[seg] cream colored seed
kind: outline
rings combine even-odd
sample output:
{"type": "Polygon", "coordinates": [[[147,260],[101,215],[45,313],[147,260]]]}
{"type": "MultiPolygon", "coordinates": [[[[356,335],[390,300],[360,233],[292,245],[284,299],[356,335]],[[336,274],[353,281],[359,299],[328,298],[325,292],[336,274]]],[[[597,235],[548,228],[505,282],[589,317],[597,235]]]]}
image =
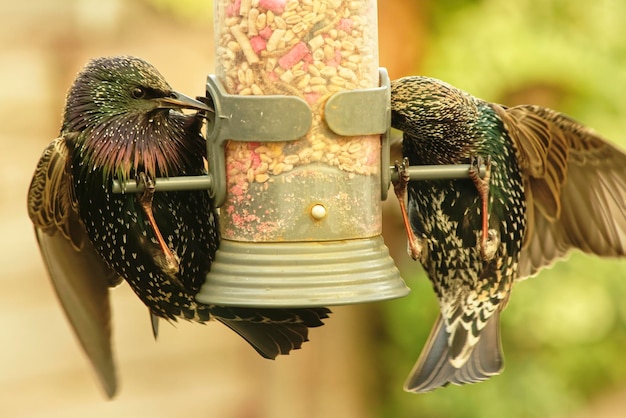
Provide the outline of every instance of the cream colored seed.
{"type": "Polygon", "coordinates": [[[255,172],[257,175],[266,173],[268,170],[269,166],[267,162],[261,162],[257,168],[255,172]]]}
{"type": "Polygon", "coordinates": [[[310,22],[314,21],[315,18],[316,20],[317,15],[318,14],[314,12],[310,12],[302,17],[302,21],[305,22],[310,22]]]}
{"type": "Polygon", "coordinates": [[[322,150],[315,150],[311,155],[310,160],[315,162],[317,161],[321,161],[324,155],[324,151],[322,150]]]}
{"type": "Polygon", "coordinates": [[[287,165],[292,165],[296,164],[300,161],[300,157],[299,156],[295,154],[293,154],[285,156],[284,160],[284,164],[287,165]]]}
{"type": "Polygon", "coordinates": [[[254,82],[254,75],[253,71],[249,68],[245,70],[245,83],[248,85],[252,85],[254,82]]]}
{"type": "Polygon", "coordinates": [[[302,21],[302,17],[299,15],[295,14],[289,15],[291,16],[284,17],[284,16],[287,13],[283,14],[284,19],[285,23],[288,25],[294,25],[302,21]]]}
{"type": "Polygon", "coordinates": [[[271,57],[267,59],[265,68],[267,72],[270,72],[274,70],[277,64],[278,58],[276,57],[271,57]]]}
{"type": "Polygon", "coordinates": [[[326,86],[327,85],[312,85],[311,87],[311,91],[316,93],[325,94],[326,94],[328,90],[326,86]]]}
{"type": "Polygon", "coordinates": [[[269,179],[269,175],[264,173],[262,174],[257,174],[254,179],[255,181],[259,183],[263,183],[267,181],[269,179]]]}
{"type": "Polygon", "coordinates": [[[240,16],[244,16],[250,11],[251,5],[251,0],[241,0],[239,14],[240,16]]]}
{"type": "Polygon", "coordinates": [[[254,94],[256,96],[262,96],[263,94],[263,90],[255,83],[256,84],[252,84],[250,87],[252,90],[252,94],[254,94]]]}
{"type": "Polygon", "coordinates": [[[285,165],[284,163],[276,163],[272,171],[274,175],[278,175],[282,173],[284,169],[285,165]]]}
{"type": "Polygon", "coordinates": [[[301,161],[307,160],[311,155],[313,151],[309,148],[303,148],[298,154],[299,157],[301,161]]]}
{"type": "Polygon", "coordinates": [[[307,28],[307,24],[308,23],[300,21],[302,22],[297,23],[293,28],[294,33],[299,33],[303,31],[307,28]]]}
{"type": "Polygon", "coordinates": [[[354,142],[349,145],[348,150],[349,153],[352,154],[356,153],[362,149],[362,144],[357,142],[354,142]]]}
{"type": "Polygon", "coordinates": [[[334,76],[330,78],[330,81],[333,85],[342,86],[346,83],[345,79],[338,76],[334,76]]]}
{"type": "MultiPolygon", "coordinates": [[[[257,21],[258,18],[260,13],[258,9],[254,8],[248,12],[248,34],[249,36],[253,36],[258,34],[257,21]]],[[[242,5],[243,7],[243,2],[242,5]]]]}
{"type": "Polygon", "coordinates": [[[349,69],[356,73],[357,72],[359,67],[358,64],[356,64],[352,62],[346,61],[348,62],[344,62],[344,66],[349,69]]]}
{"type": "Polygon", "coordinates": [[[272,25],[274,22],[275,17],[274,13],[270,10],[269,9],[266,13],[267,26],[268,25],[272,25]]]}
{"type": "Polygon", "coordinates": [[[230,28],[236,25],[238,25],[240,20],[239,17],[232,17],[230,18],[226,18],[224,23],[226,27],[230,28]]]}
{"type": "Polygon", "coordinates": [[[252,91],[250,87],[246,87],[239,91],[239,95],[248,96],[248,95],[252,95],[252,91]]]}
{"type": "Polygon", "coordinates": [[[321,141],[316,141],[318,142],[314,142],[311,147],[314,151],[321,150],[327,147],[325,143],[321,141]]]}
{"type": "Polygon", "coordinates": [[[285,11],[289,12],[290,11],[294,10],[298,7],[299,3],[299,1],[297,0],[292,0],[288,2],[287,2],[285,6],[285,11]]]}
{"type": "Polygon", "coordinates": [[[313,56],[314,61],[322,61],[325,59],[325,55],[323,49],[319,48],[321,49],[315,49],[312,56],[313,56]]]}
{"type": "Polygon", "coordinates": [[[341,146],[338,144],[334,143],[330,145],[329,150],[332,154],[339,152],[341,150],[341,146]]]}
{"type": "Polygon", "coordinates": [[[293,165],[291,164],[289,164],[285,163],[283,167],[283,172],[291,171],[293,169],[293,165]]]}
{"type": "Polygon", "coordinates": [[[324,39],[322,35],[318,35],[314,37],[308,42],[311,49],[311,50],[315,50],[324,46],[324,39]]]}
{"type": "Polygon", "coordinates": [[[355,45],[351,42],[347,40],[343,40],[345,41],[341,41],[342,50],[343,49],[349,51],[354,51],[355,49],[355,45]]]}
{"type": "Polygon", "coordinates": [[[283,38],[283,40],[287,43],[288,43],[295,39],[295,33],[292,31],[294,30],[288,29],[283,38]]]}
{"type": "Polygon", "coordinates": [[[339,162],[343,164],[351,164],[353,163],[353,159],[348,155],[344,154],[340,154],[338,157],[339,162]]]}
{"type": "Polygon", "coordinates": [[[260,13],[262,14],[259,14],[256,20],[256,25],[255,25],[257,30],[260,31],[266,27],[267,23],[267,17],[265,13],[260,13]]]}
{"type": "Polygon", "coordinates": [[[308,71],[312,76],[319,77],[321,74],[318,68],[314,65],[309,65],[308,67],[308,71]]]}
{"type": "Polygon", "coordinates": [[[260,154],[259,156],[262,162],[266,163],[268,164],[272,162],[272,158],[265,154],[260,154]]]}
{"type": "Polygon", "coordinates": [[[337,73],[337,69],[334,67],[330,66],[326,66],[320,70],[321,75],[325,77],[331,77],[336,76],[337,73]]]}
{"type": "Polygon", "coordinates": [[[239,45],[236,41],[229,41],[226,45],[229,51],[236,52],[234,53],[241,51],[241,47],[239,45]]]}
{"type": "Polygon", "coordinates": [[[265,154],[269,152],[270,150],[267,146],[263,145],[260,146],[254,149],[254,152],[257,154],[265,154]]]}
{"type": "Polygon", "coordinates": [[[334,54],[335,54],[333,46],[326,44],[323,49],[324,54],[324,58],[328,60],[334,58],[334,54]]]}
{"type": "Polygon", "coordinates": [[[254,177],[254,172],[252,168],[249,168],[247,172],[247,176],[246,176],[249,183],[252,183],[254,181],[255,175],[254,177]]]}
{"type": "Polygon", "coordinates": [[[277,49],[279,42],[286,32],[286,30],[282,29],[276,29],[272,34],[268,40],[266,46],[267,51],[271,52],[277,49]]]}
{"type": "Polygon", "coordinates": [[[314,77],[310,78],[310,84],[313,85],[319,85],[326,84],[326,79],[322,77],[314,77]]]}
{"type": "Polygon", "coordinates": [[[279,29],[283,29],[283,30],[287,28],[287,25],[285,21],[281,17],[277,16],[275,16],[274,19],[274,25],[279,29]]]}
{"type": "Polygon", "coordinates": [[[246,80],[245,71],[241,69],[240,68],[237,72],[237,78],[240,84],[242,84],[246,85],[246,80]]]}
{"type": "Polygon", "coordinates": [[[329,92],[335,92],[343,90],[346,90],[341,86],[340,86],[333,84],[331,84],[327,86],[329,92]]]}
{"type": "Polygon", "coordinates": [[[299,89],[303,89],[309,84],[311,80],[311,76],[308,74],[304,74],[306,75],[303,75],[297,85],[297,86],[299,89]]]}
{"type": "Polygon", "coordinates": [[[349,80],[351,81],[357,79],[356,75],[353,71],[348,68],[342,67],[344,68],[339,68],[338,73],[339,76],[349,80]]]}

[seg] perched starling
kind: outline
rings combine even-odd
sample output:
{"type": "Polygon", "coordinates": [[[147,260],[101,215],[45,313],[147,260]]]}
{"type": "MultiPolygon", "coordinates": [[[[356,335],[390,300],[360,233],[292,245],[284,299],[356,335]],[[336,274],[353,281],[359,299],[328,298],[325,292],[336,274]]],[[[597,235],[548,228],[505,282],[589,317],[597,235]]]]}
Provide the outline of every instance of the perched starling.
{"type": "Polygon", "coordinates": [[[199,304],[194,298],[205,279],[219,245],[219,234],[217,213],[207,191],[155,192],[153,179],[159,177],[205,174],[206,143],[200,133],[204,118],[211,110],[204,104],[174,91],[152,65],[133,57],[96,58],[87,65],[74,82],[67,96],[61,133],[45,150],[37,166],[28,194],[28,208],[42,254],[59,298],[77,335],[94,366],[108,395],[112,397],[116,390],[115,370],[110,342],[110,319],[108,289],[125,279],[150,311],[155,337],[159,318],[170,320],[181,318],[201,322],[217,319],[247,340],[263,357],[272,358],[300,347],[307,339],[308,327],[320,326],[330,311],[325,308],[290,309],[262,309],[227,307],[199,304]],[[112,194],[112,183],[115,178],[122,181],[135,179],[146,186],[143,193],[112,194]],[[182,114],[182,108],[197,110],[192,114],[182,114]]]}
{"type": "Polygon", "coordinates": [[[508,301],[514,281],[529,277],[573,249],[601,256],[623,257],[626,252],[626,154],[608,143],[590,129],[555,111],[531,105],[508,107],[486,102],[438,80],[425,77],[407,77],[391,82],[392,127],[403,131],[402,153],[411,165],[471,164],[470,179],[420,181],[407,184],[407,172],[401,169],[400,181],[394,184],[402,208],[408,186],[408,226],[410,254],[420,260],[432,283],[440,305],[440,314],[424,348],[406,383],[405,390],[415,392],[426,392],[449,383],[464,384],[486,379],[502,371],[503,363],[499,333],[499,314],[508,301]],[[485,177],[478,176],[478,165],[485,162],[487,170],[485,177]]]}

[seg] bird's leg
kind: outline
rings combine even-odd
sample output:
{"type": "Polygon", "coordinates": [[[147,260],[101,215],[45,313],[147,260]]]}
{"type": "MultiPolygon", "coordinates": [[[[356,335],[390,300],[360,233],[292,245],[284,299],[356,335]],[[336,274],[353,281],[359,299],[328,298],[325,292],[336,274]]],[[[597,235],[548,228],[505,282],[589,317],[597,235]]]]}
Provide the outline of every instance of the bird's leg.
{"type": "Polygon", "coordinates": [[[493,258],[497,249],[497,244],[493,246],[495,239],[495,231],[489,231],[489,190],[491,170],[492,166],[491,157],[488,155],[485,162],[482,157],[471,156],[469,176],[473,182],[478,192],[481,202],[481,215],[482,219],[480,241],[480,252],[483,260],[488,261],[493,258]],[[481,178],[479,171],[484,161],[485,166],[485,176],[481,178]]]}
{"type": "Polygon", "coordinates": [[[157,261],[166,274],[173,276],[179,272],[179,263],[178,258],[167,245],[158,227],[152,210],[152,206],[155,189],[154,181],[142,171],[138,176],[138,180],[144,184],[144,191],[138,196],[138,200],[157,239],[160,248],[162,252],[162,257],[157,257],[157,261]]]}
{"type": "Polygon", "coordinates": [[[394,187],[394,191],[400,204],[400,208],[405,228],[407,233],[408,243],[408,255],[415,260],[417,260],[421,257],[422,251],[422,245],[421,241],[417,239],[411,226],[409,220],[406,206],[407,190],[408,183],[410,179],[408,169],[409,165],[408,158],[404,158],[402,163],[395,161],[395,167],[398,173],[398,180],[393,182],[394,187]]]}

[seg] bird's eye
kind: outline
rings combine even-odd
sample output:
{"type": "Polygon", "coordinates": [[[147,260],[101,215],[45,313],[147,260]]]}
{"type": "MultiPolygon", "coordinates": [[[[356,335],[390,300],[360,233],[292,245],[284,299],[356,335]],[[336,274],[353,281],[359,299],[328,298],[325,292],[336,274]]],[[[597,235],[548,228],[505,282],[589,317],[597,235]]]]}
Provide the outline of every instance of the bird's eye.
{"type": "Polygon", "coordinates": [[[146,94],[145,90],[140,87],[136,87],[132,89],[131,94],[133,98],[138,99],[144,98],[146,94]]]}

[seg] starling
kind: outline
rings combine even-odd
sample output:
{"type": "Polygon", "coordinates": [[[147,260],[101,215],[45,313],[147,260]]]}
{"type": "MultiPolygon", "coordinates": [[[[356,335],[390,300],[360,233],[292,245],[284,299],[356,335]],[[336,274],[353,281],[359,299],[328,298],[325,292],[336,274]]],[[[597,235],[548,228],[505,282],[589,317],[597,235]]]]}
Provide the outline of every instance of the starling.
{"type": "Polygon", "coordinates": [[[141,59],[130,57],[110,57],[92,60],[78,75],[67,95],[60,136],[46,148],[37,166],[28,194],[28,208],[42,254],[59,299],[83,347],[91,361],[109,397],[116,392],[116,377],[110,341],[110,318],[108,290],[125,279],[150,312],[155,338],[158,327],[158,317],[173,321],[179,318],[201,322],[216,319],[229,327],[249,342],[263,357],[272,359],[299,347],[307,340],[308,328],[320,326],[330,311],[325,308],[288,309],[263,309],[215,306],[198,303],[194,298],[205,279],[219,245],[218,215],[207,190],[164,192],[154,192],[154,178],[161,177],[205,174],[206,144],[200,132],[204,117],[212,116],[211,108],[204,104],[174,91],[154,67],[141,59]],[[135,179],[146,187],[142,193],[112,194],[113,179],[123,181],[135,179]],[[196,110],[184,114],[180,109],[196,110]]]}
{"type": "Polygon", "coordinates": [[[573,249],[605,257],[623,257],[626,252],[626,154],[610,144],[590,129],[556,111],[531,105],[508,107],[483,101],[439,80],[425,77],[407,77],[391,82],[392,127],[403,131],[402,154],[410,165],[470,164],[470,178],[465,180],[429,180],[409,183],[405,165],[400,166],[400,180],[393,185],[403,209],[407,197],[408,213],[404,213],[409,236],[409,253],[421,262],[433,286],[440,305],[440,314],[417,362],[407,380],[405,390],[413,392],[426,392],[449,383],[462,384],[483,380],[502,372],[503,360],[499,332],[499,315],[507,303],[514,282],[533,275],[573,249]],[[482,178],[477,167],[486,164],[486,175],[482,178]]]}

